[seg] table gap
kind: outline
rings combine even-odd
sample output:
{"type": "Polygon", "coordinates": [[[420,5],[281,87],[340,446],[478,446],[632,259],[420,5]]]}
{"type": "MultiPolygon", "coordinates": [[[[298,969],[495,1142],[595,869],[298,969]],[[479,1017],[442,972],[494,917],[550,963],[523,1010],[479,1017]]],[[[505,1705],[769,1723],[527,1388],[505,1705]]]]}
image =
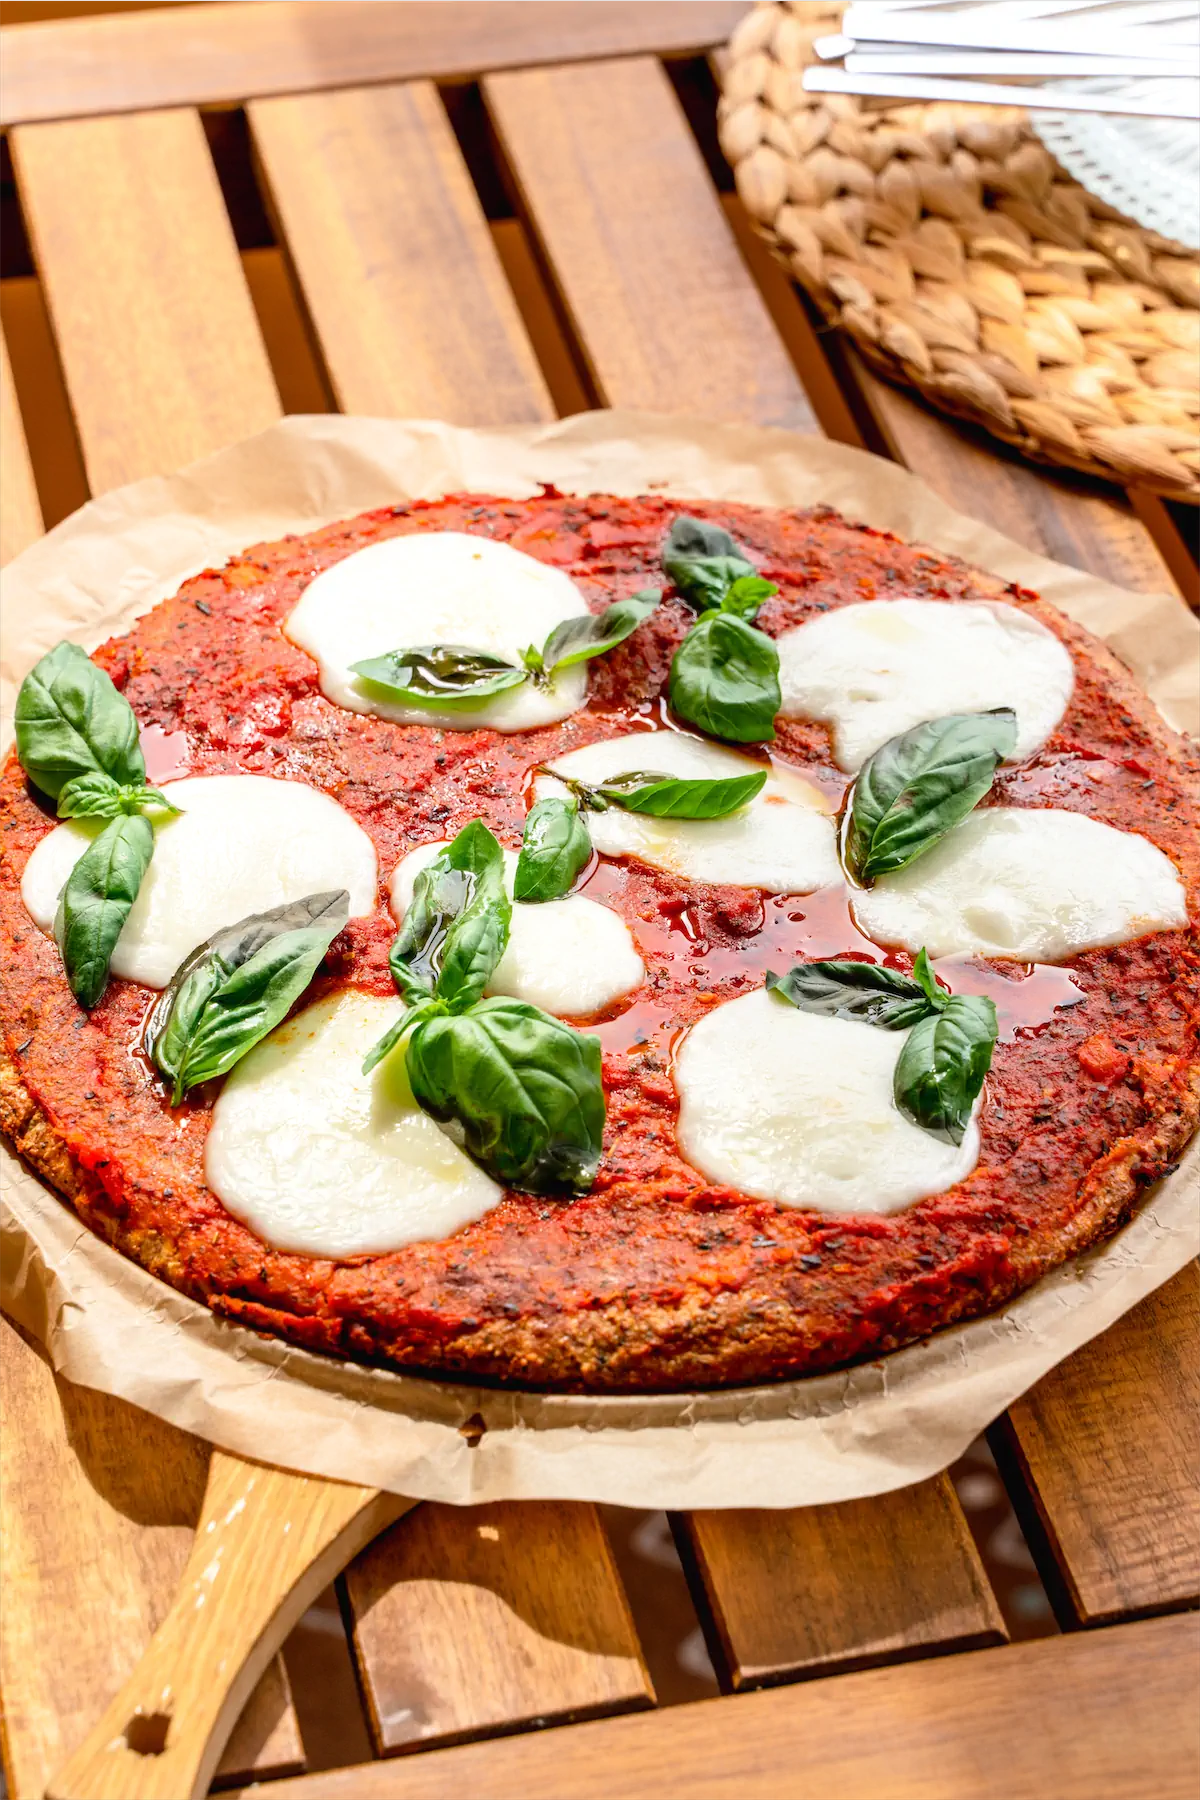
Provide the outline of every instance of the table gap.
{"type": "Polygon", "coordinates": [[[485,106],[478,82],[451,87],[440,83],[438,89],[471,179],[490,226],[512,292],[559,417],[604,406],[588,373],[586,361],[534,232],[530,230],[519,203],[517,185],[485,106]]]}
{"type": "Polygon", "coordinates": [[[0,135],[0,279],[31,276],[36,272],[16,183],[8,135],[0,135]]]}
{"type": "Polygon", "coordinates": [[[736,190],[733,172],[721,150],[717,133],[717,106],[719,95],[716,81],[708,57],[700,55],[683,59],[660,58],[714,183],[721,195],[733,194],[736,190]]]}
{"type": "Polygon", "coordinates": [[[309,1773],[372,1761],[373,1753],[340,1599],[339,1583],[334,1583],[321,1593],[289,1634],[282,1647],[309,1773]]]}
{"type": "Polygon", "coordinates": [[[1021,1462],[1016,1438],[1003,1414],[987,1431],[987,1441],[1060,1631],[1072,1631],[1079,1627],[1064,1569],[1041,1516],[1021,1462]]]}
{"type": "Polygon", "coordinates": [[[660,1708],[712,1698],[718,1693],[718,1681],[703,1626],[667,1514],[607,1504],[598,1508],[624,1587],[660,1708]]]}
{"type": "Polygon", "coordinates": [[[201,118],[221,193],[241,260],[284,414],[337,411],[319,345],[293,272],[285,241],[276,224],[256,161],[245,108],[203,109],[201,118]]]}
{"type": "Polygon", "coordinates": [[[276,245],[277,236],[260,187],[255,167],[247,117],[243,107],[203,111],[200,117],[239,251],[259,249],[276,245]]]}
{"type": "Polygon", "coordinates": [[[36,273],[10,275],[0,281],[0,313],[44,528],[49,529],[88,501],[89,490],[79,441],[41,282],[36,273]]]}
{"type": "Polygon", "coordinates": [[[768,309],[807,394],[823,434],[839,442],[888,454],[880,432],[852,382],[847,381],[836,335],[825,326],[788,273],[774,260],[738,197],[733,173],[720,147],[717,131],[718,88],[710,56],[697,56],[689,59],[661,60],[721,202],[743,260],[768,309]]]}

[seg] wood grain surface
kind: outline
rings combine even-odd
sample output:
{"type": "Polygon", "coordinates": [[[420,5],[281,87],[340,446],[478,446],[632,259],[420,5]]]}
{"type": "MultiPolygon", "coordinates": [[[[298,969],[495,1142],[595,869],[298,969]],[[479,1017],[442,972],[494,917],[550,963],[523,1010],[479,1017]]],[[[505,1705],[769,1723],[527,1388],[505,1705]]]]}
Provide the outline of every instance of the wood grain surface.
{"type": "Polygon", "coordinates": [[[174,6],[111,17],[7,27],[3,44],[5,74],[0,104],[0,124],[184,105],[238,102],[246,98],[416,77],[466,78],[484,70],[651,51],[679,55],[722,43],[745,10],[744,0],[500,0],[440,0],[439,4],[377,4],[375,0],[297,0],[293,3],[174,6]]]}
{"type": "Polygon", "coordinates": [[[176,468],[273,422],[280,412],[279,400],[199,116],[191,111],[31,126],[12,133],[13,158],[29,233],[46,295],[93,492],[176,468]]]}
{"type": "Polygon", "coordinates": [[[1008,1634],[949,1477],[941,1477],[867,1500],[784,1511],[759,1510],[698,1512],[680,1518],[685,1554],[702,1588],[721,1685],[735,1689],[1003,1642],[1008,1634]]]}
{"type": "Polygon", "coordinates": [[[366,1488],[297,1474],[229,1455],[214,1447],[195,1533],[177,1593],[131,1675],[46,1787],[45,1800],[203,1800],[232,1725],[290,1627],[352,1555],[413,1502],[366,1488]]]}
{"type": "Polygon", "coordinates": [[[554,417],[550,399],[449,121],[432,82],[257,100],[247,109],[258,155],[341,411],[372,416],[427,417],[474,425],[511,424],[554,417]]]}
{"type": "Polygon", "coordinates": [[[348,1612],[375,1744],[381,1754],[493,1733],[653,1705],[654,1692],[603,1526],[591,1505],[525,1502],[472,1507],[424,1506],[362,1553],[346,1575],[348,1612]]]}
{"type": "MultiPolygon", "coordinates": [[[[0,1532],[2,1536],[4,1605],[0,1615],[0,1685],[5,1707],[5,1764],[11,1800],[39,1800],[53,1771],[78,1745],[130,1674],[167,1611],[188,1559],[209,1465],[207,1445],[118,1400],[56,1379],[48,1364],[7,1319],[0,1319],[0,1390],[4,1424],[0,1434],[0,1532]]],[[[305,1762],[283,1664],[277,1656],[259,1683],[229,1741],[217,1775],[224,1783],[299,1771],[305,1762]]]]}
{"type": "Polygon", "coordinates": [[[1011,1450],[1035,1501],[1048,1548],[1063,1580],[1056,1597],[1066,1610],[1065,1622],[1092,1625],[1120,1615],[1196,1605],[1200,1600],[1200,1267],[1193,1263],[1096,1339],[1061,1364],[1010,1408],[998,1448],[1011,1450]]]}
{"type": "Polygon", "coordinates": [[[642,58],[488,76],[484,94],[526,214],[602,402],[813,430],[812,411],[768,311],[736,248],[701,156],[669,81],[658,62],[642,58]]]}
{"type": "Polygon", "coordinates": [[[426,1756],[280,1782],[271,1800],[444,1800],[447,1795],[477,1795],[492,1800],[802,1800],[1194,1800],[1200,1769],[1195,1722],[1200,1666],[1195,1619],[1176,1617],[963,1655],[953,1659],[861,1672],[792,1689],[776,1690],[433,1753],[426,1756]]]}
{"type": "Polygon", "coordinates": [[[1059,471],[1043,469],[997,449],[979,431],[947,421],[910,394],[884,381],[851,353],[849,364],[894,457],[928,483],[949,505],[984,521],[1036,552],[1139,592],[1178,592],[1169,566],[1121,491],[1059,471]]]}
{"type": "Polygon", "coordinates": [[[7,344],[0,332],[0,564],[4,563],[42,535],[42,517],[12,375],[7,344]]]}

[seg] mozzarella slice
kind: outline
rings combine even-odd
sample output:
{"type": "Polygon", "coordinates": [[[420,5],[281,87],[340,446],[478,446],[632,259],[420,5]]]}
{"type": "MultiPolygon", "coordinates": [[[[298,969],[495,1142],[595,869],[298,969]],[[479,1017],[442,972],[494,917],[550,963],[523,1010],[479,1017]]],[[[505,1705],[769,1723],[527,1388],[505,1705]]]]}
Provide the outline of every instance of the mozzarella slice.
{"type": "MultiPolygon", "coordinates": [[[[614,807],[586,815],[595,848],[607,856],[634,856],[651,866],[698,881],[758,888],[770,892],[806,893],[841,880],[834,826],[823,794],[800,776],[777,767],[751,804],[720,820],[659,819],[614,807]]],[[[701,739],[668,730],[633,734],[593,744],[554,759],[551,768],[591,784],[622,773],[645,769],[685,778],[724,779],[753,772],[763,765],[701,739]]],[[[535,797],[566,791],[549,776],[537,777],[535,797]]]]}
{"type": "MultiPolygon", "coordinates": [[[[509,944],[485,992],[521,999],[557,1016],[582,1017],[595,1013],[641,985],[646,971],[629,929],[614,911],[581,895],[571,895],[561,900],[534,904],[514,904],[509,944]]],[[[410,906],[416,877],[445,845],[433,842],[414,850],[396,866],[390,881],[391,909],[399,921],[410,906]]],[[[505,850],[506,884],[511,895],[518,855],[505,850]]]]}
{"type": "Polygon", "coordinates": [[[783,716],[815,718],[831,725],[838,765],[852,773],[886,741],[925,721],[955,713],[978,712],[1008,705],[1017,712],[1018,734],[1013,761],[1025,760],[1047,739],[1065,711],[1073,689],[1073,665],[1066,647],[1037,620],[1004,603],[944,603],[902,599],[851,605],[832,610],[778,637],[783,716]]]}
{"type": "Polygon", "coordinates": [[[584,705],[587,688],[586,665],[565,670],[548,690],[529,683],[467,707],[387,702],[352,672],[351,664],[401,649],[444,643],[487,651],[519,665],[522,651],[532,644],[539,650],[556,624],[589,611],[583,595],[565,573],[491,538],[456,532],[429,532],[399,536],[360,550],[322,572],[309,585],[285,624],[286,636],[318,661],[322,693],[342,707],[393,721],[465,729],[488,727],[507,732],[531,729],[564,718],[584,705]]]}
{"type": "Polygon", "coordinates": [[[979,1157],[979,1133],[973,1117],[959,1147],[944,1142],[905,1119],[892,1100],[894,1070],[906,1036],[867,1024],[804,1013],[760,990],[715,1008],[688,1033],[675,1060],[675,1083],[680,1101],[678,1137],[683,1155],[707,1179],[786,1206],[835,1213],[892,1213],[955,1185],[969,1174],[979,1157]]]}
{"type": "Polygon", "coordinates": [[[413,1242],[444,1239],[496,1206],[503,1192],[416,1104],[407,1080],[404,1053],[388,1056],[367,1076],[360,1069],[368,1050],[400,1014],[400,1003],[349,990],[316,1003],[276,1029],[233,1068],[217,1100],[205,1146],[205,1177],[210,1188],[233,1215],[275,1249],[334,1259],[391,1251],[413,1242]]]}
{"type": "Polygon", "coordinates": [[[1116,944],[1160,930],[1182,927],[1188,921],[1183,884],[1173,863],[1147,840],[1071,811],[996,807],[979,810],[906,869],[880,879],[873,888],[853,896],[858,926],[877,943],[927,949],[933,957],[969,951],[1046,963],[1060,960],[1089,948],[1116,944]]]}
{"type": "MultiPolygon", "coordinates": [[[[214,932],[249,915],[315,893],[344,888],[349,891],[351,916],[370,914],[377,898],[377,860],[372,840],[332,798],[307,784],[246,775],[187,778],[164,786],[162,790],[182,811],[178,817],[154,814],[155,852],[113,954],[112,973],[154,988],[164,988],[185,956],[214,932]]],[[[59,895],[76,861],[103,827],[100,822],[64,822],[39,842],[27,863],[21,886],[25,906],[41,929],[52,932],[59,895]]]]}

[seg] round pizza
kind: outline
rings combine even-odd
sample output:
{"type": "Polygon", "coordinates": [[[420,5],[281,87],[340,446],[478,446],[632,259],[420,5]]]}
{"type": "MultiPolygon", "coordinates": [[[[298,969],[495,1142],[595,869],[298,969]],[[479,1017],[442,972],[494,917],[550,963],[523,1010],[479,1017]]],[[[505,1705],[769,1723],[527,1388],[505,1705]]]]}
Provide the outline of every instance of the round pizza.
{"type": "Polygon", "coordinates": [[[62,642],[26,676],[3,778],[0,1124],[23,1155],[105,1240],[222,1317],[317,1351],[440,1375],[571,1391],[679,1390],[782,1379],[875,1357],[994,1308],[1120,1225],[1179,1155],[1198,1118],[1197,762],[1106,649],[1031,593],[831,513],[546,492],[523,502],[468,495],[388,507],[207,569],[93,656],[62,642]]]}

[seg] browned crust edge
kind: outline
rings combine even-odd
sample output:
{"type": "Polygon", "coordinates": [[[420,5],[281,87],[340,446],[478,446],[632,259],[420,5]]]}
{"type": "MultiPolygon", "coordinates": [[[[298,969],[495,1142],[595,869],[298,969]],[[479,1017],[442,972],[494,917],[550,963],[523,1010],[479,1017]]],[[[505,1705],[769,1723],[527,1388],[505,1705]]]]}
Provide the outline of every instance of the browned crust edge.
{"type": "MultiPolygon", "coordinates": [[[[739,1293],[692,1299],[676,1306],[616,1304],[546,1320],[498,1320],[455,1339],[438,1363],[415,1359],[402,1343],[388,1342],[355,1323],[344,1330],[341,1352],[348,1358],[453,1379],[489,1379],[546,1390],[545,1369],[556,1368],[555,1389],[618,1392],[697,1389],[785,1380],[828,1370],[799,1313],[785,1304],[739,1293]],[[753,1368],[743,1366],[746,1348],[753,1354],[753,1368]]],[[[1114,1233],[1132,1216],[1150,1181],[1176,1161],[1200,1123],[1200,1069],[1197,1064],[1177,1099],[1144,1130],[1121,1141],[1088,1172],[1084,1202],[1067,1231],[1028,1239],[1009,1279],[984,1288],[976,1281],[947,1300],[929,1331],[883,1332],[871,1355],[886,1354],[935,1331],[991,1312],[1069,1259],[1114,1233]]],[[[303,1343],[302,1322],[284,1312],[257,1308],[191,1290],[169,1243],[157,1234],[128,1230],[105,1209],[91,1206],[86,1177],[46,1115],[31,1097],[10,1057],[0,1048],[0,1128],[32,1170],[72,1203],[79,1217],[104,1239],[152,1274],[240,1324],[303,1343]]]]}

